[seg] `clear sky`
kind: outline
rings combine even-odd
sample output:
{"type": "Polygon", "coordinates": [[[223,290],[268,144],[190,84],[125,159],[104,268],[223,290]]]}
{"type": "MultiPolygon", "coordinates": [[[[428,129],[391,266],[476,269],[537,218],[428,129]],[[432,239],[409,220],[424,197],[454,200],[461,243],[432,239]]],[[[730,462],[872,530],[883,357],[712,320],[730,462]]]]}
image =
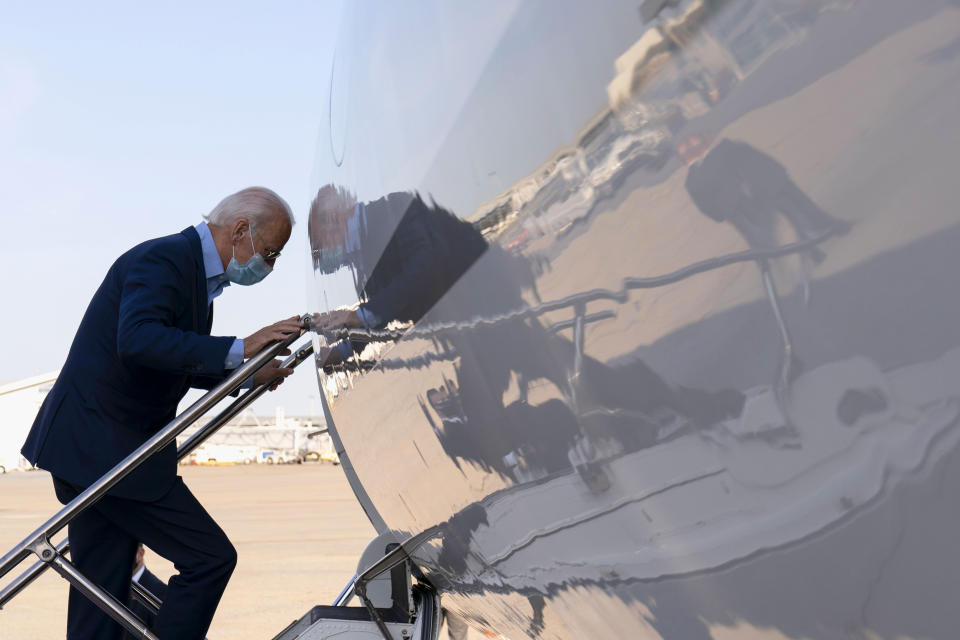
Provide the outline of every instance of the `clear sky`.
{"type": "MultiPolygon", "coordinates": [[[[0,215],[3,243],[0,285],[3,309],[0,321],[0,383],[59,369],[88,301],[116,256],[142,240],[179,231],[199,221],[223,196],[249,185],[269,186],[289,201],[299,221],[274,273],[257,287],[230,286],[215,304],[214,334],[244,336],[271,321],[306,311],[308,266],[306,212],[340,9],[338,0],[246,3],[15,2],[0,0],[0,215]]],[[[272,414],[277,405],[284,405],[288,414],[306,413],[317,394],[315,375],[306,364],[283,387],[254,405],[258,414],[272,414]]]]}

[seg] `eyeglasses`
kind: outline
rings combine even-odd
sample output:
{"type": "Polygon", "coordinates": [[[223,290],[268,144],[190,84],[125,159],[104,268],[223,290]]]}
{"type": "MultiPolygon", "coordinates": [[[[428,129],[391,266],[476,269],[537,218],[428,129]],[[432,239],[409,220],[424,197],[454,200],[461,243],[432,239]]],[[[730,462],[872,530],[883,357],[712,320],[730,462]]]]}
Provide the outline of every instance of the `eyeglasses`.
{"type": "MultiPolygon", "coordinates": [[[[265,247],[261,254],[264,260],[269,262],[277,259],[281,254],[281,249],[273,249],[265,247]]],[[[250,236],[251,245],[256,253],[255,245],[253,243],[254,230],[252,226],[247,229],[250,236]]]]}
{"type": "MultiPolygon", "coordinates": [[[[280,249],[272,249],[268,247],[264,247],[262,252],[260,253],[267,262],[270,262],[271,260],[275,260],[280,257],[280,249]]],[[[253,247],[255,253],[257,249],[253,243],[253,230],[251,227],[250,232],[250,246],[253,247]]]]}

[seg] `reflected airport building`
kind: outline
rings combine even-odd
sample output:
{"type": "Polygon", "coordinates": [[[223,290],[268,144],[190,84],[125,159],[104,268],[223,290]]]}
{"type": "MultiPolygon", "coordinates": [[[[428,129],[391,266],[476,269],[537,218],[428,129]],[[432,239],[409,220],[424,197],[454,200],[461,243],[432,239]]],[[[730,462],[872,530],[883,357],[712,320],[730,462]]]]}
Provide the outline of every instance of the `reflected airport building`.
{"type": "Polygon", "coordinates": [[[357,497],[378,532],[400,544],[442,597],[443,610],[480,630],[512,638],[951,638],[958,623],[951,597],[960,587],[960,557],[951,546],[960,522],[951,495],[960,488],[960,251],[960,183],[953,177],[960,140],[960,3],[947,0],[607,0],[587,3],[561,0],[474,6],[421,3],[348,4],[330,75],[308,224],[311,249],[310,304],[318,322],[353,309],[354,326],[315,333],[316,370],[330,436],[357,497]]]}

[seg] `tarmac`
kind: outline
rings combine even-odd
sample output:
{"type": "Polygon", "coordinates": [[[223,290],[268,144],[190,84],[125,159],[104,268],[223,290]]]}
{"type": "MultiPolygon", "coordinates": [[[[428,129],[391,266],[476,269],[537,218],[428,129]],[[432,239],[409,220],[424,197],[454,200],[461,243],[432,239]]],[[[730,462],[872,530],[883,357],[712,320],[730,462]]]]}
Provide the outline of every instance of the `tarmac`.
{"type": "MultiPolygon", "coordinates": [[[[260,465],[208,467],[184,466],[179,469],[186,483],[226,532],[239,552],[239,562],[208,633],[209,638],[269,640],[316,604],[330,604],[355,572],[358,559],[375,532],[359,506],[340,468],[327,463],[276,466],[260,465]]],[[[65,637],[68,585],[62,578],[49,571],[0,611],[0,640],[31,640],[65,637]]],[[[59,509],[50,480],[46,471],[12,472],[0,476],[0,555],[7,551],[59,509]]],[[[148,550],[145,561],[150,570],[165,579],[175,572],[172,565],[148,550]]],[[[0,581],[2,586],[31,564],[29,559],[0,581]]]]}

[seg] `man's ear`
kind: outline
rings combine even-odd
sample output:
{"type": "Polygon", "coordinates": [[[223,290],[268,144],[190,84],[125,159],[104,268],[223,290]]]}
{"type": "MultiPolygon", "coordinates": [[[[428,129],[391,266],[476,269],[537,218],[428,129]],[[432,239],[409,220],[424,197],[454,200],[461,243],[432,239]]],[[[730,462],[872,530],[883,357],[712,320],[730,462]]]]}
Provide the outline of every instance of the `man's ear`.
{"type": "Polygon", "coordinates": [[[249,221],[243,217],[234,222],[231,232],[231,239],[233,244],[237,244],[243,237],[245,233],[249,232],[249,221]]]}

